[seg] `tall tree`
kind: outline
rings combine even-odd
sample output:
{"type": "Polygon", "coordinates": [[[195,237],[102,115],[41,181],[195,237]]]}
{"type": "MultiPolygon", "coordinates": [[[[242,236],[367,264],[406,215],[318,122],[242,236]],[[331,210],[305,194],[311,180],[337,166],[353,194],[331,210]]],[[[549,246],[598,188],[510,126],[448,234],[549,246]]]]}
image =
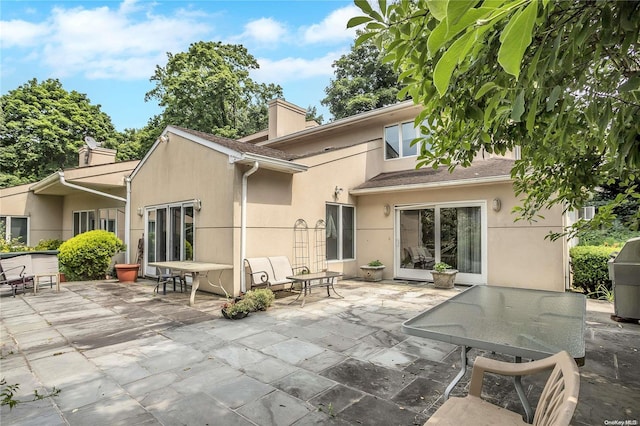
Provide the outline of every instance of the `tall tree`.
{"type": "Polygon", "coordinates": [[[586,202],[594,188],[617,179],[623,191],[607,208],[601,208],[592,226],[614,218],[613,209],[626,198],[638,196],[634,177],[640,169],[640,1],[462,0],[457,1],[401,0],[388,5],[381,0],[376,11],[368,2],[356,0],[364,15],[350,19],[349,26],[364,25],[368,31],[359,37],[358,44],[374,40],[386,53],[386,58],[401,74],[401,81],[407,85],[400,95],[408,95],[426,108],[417,123],[428,117],[431,122],[433,150],[420,152],[419,165],[467,166],[480,151],[503,153],[509,150],[521,149],[521,155],[512,172],[517,193],[524,195],[519,217],[533,220],[541,209],[558,204],[569,207],[580,207],[586,202]]]}
{"type": "Polygon", "coordinates": [[[334,69],[335,77],[325,89],[326,97],[321,101],[322,105],[327,106],[335,119],[343,118],[392,104],[398,101],[397,95],[403,85],[398,82],[398,75],[390,64],[383,63],[381,50],[371,41],[365,41],[352,45],[350,52],[342,56],[331,65],[334,69]]]}
{"type": "Polygon", "coordinates": [[[9,186],[38,180],[61,168],[69,167],[77,165],[77,149],[84,144],[84,136],[93,136],[96,140],[105,142],[105,147],[116,147],[118,135],[109,116],[100,110],[100,105],[92,105],[86,95],[75,91],[67,92],[58,79],[49,79],[39,83],[36,78],[0,97],[1,114],[0,119],[0,186],[9,186]]]}
{"type": "Polygon", "coordinates": [[[145,100],[157,99],[160,106],[165,107],[162,117],[164,122],[189,128],[195,130],[231,137],[240,137],[265,129],[268,124],[268,112],[267,101],[273,98],[282,97],[282,89],[279,85],[257,83],[249,77],[250,70],[259,68],[258,62],[243,46],[216,42],[198,42],[190,45],[188,51],[175,54],[167,53],[168,61],[164,67],[157,66],[154,75],[149,79],[157,85],[145,95],[145,100]]]}

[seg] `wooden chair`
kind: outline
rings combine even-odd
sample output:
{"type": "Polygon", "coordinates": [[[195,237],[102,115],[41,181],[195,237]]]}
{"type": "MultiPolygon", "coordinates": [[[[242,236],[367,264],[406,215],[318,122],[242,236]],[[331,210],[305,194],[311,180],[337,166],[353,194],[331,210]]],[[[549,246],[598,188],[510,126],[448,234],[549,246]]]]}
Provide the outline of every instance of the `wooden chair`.
{"type": "Polygon", "coordinates": [[[528,375],[551,369],[553,370],[541,394],[534,416],[533,425],[540,426],[558,426],[569,425],[576,407],[578,399],[580,377],[576,363],[565,350],[547,358],[527,363],[509,363],[480,357],[476,358],[473,368],[469,392],[468,396],[463,398],[455,397],[449,398],[431,417],[425,425],[527,425],[519,414],[494,405],[481,399],[484,372],[510,376],[517,376],[528,375]]]}

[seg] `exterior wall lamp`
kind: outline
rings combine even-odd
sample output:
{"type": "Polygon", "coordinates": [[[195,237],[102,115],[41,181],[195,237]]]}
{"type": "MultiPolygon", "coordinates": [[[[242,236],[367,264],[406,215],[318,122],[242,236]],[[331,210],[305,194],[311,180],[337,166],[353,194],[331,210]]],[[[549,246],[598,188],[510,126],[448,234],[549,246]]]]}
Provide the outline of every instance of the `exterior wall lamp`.
{"type": "Polygon", "coordinates": [[[202,203],[200,199],[194,199],[193,201],[194,209],[199,212],[200,211],[202,207],[202,203]]]}
{"type": "Polygon", "coordinates": [[[137,211],[138,216],[142,217],[144,213],[144,211],[143,207],[139,207],[138,206],[137,211]]]}
{"type": "Polygon", "coordinates": [[[501,200],[498,198],[494,198],[492,202],[492,210],[496,212],[499,212],[501,209],[501,200]]]}

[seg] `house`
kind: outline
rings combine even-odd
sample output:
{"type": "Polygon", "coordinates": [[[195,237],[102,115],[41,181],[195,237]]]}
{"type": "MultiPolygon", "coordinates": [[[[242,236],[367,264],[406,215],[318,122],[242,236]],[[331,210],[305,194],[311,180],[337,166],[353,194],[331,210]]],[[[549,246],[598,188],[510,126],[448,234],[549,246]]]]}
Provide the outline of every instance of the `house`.
{"type": "MultiPolygon", "coordinates": [[[[145,273],[155,275],[150,261],[192,259],[233,265],[233,271],[222,274],[223,286],[235,295],[251,286],[244,272],[243,258],[286,254],[294,264],[305,264],[313,270],[327,268],[352,276],[360,275],[359,266],[377,258],[386,265],[384,279],[430,280],[429,270],[435,261],[445,261],[459,270],[458,284],[486,284],[563,291],[568,283],[568,251],[566,241],[551,242],[543,238],[551,231],[560,232],[567,221],[560,206],[550,209],[538,223],[515,222],[511,209],[518,204],[509,173],[518,152],[502,157],[487,154],[476,159],[470,168],[458,168],[451,174],[445,169],[415,168],[417,147],[410,144],[416,135],[413,123],[421,108],[408,101],[321,125],[306,121],[304,109],[278,98],[269,103],[269,129],[236,141],[175,126],[168,126],[143,159],[133,166],[119,189],[125,211],[125,239],[131,242],[143,241],[144,251],[142,262],[145,273]]],[[[27,188],[31,197],[49,193],[58,196],[71,189],[53,176],[27,188]]],[[[71,236],[70,228],[80,207],[65,200],[57,211],[64,228],[63,236],[71,236]]],[[[6,195],[11,189],[0,190],[0,214],[5,216],[6,195]]],[[[93,208],[106,197],[95,196],[93,208]]],[[[216,291],[201,282],[201,289],[216,291]]],[[[135,253],[129,251],[128,259],[133,262],[135,253]]]]}
{"type": "Polygon", "coordinates": [[[49,239],[66,240],[78,234],[89,230],[102,229],[113,232],[129,246],[127,228],[127,179],[139,161],[115,162],[116,151],[108,148],[83,146],[78,153],[78,167],[53,173],[39,182],[0,189],[0,223],[4,233],[1,237],[9,240],[16,238],[30,246],[36,246],[40,240],[49,239]]]}

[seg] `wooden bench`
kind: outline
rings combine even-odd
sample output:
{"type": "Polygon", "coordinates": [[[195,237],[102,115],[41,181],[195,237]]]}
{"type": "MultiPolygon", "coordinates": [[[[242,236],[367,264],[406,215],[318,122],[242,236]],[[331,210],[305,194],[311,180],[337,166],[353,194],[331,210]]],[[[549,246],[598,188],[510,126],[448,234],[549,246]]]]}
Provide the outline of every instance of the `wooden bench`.
{"type": "Polygon", "coordinates": [[[50,287],[52,287],[54,278],[56,283],[56,290],[60,291],[60,278],[57,251],[43,251],[39,252],[4,253],[0,260],[0,284],[7,284],[11,286],[14,298],[17,289],[21,286],[23,291],[28,283],[32,282],[33,286],[34,294],[37,293],[38,286],[42,278],[49,278],[50,287]]]}
{"type": "Polygon", "coordinates": [[[247,272],[250,278],[251,288],[258,287],[270,287],[280,285],[284,286],[288,284],[293,284],[292,280],[286,278],[286,277],[302,273],[309,273],[309,268],[305,267],[292,268],[288,258],[285,256],[275,256],[273,257],[266,257],[248,258],[244,260],[247,272]]]}
{"type": "Polygon", "coordinates": [[[533,424],[537,426],[562,426],[569,425],[577,404],[579,391],[580,377],[576,363],[567,352],[563,351],[547,358],[526,363],[511,363],[494,360],[481,357],[477,357],[474,363],[468,396],[463,398],[455,397],[449,398],[430,418],[425,425],[528,425],[519,414],[495,405],[481,399],[484,372],[510,376],[518,376],[534,374],[546,370],[552,370],[538,402],[533,420],[533,424]]]}

